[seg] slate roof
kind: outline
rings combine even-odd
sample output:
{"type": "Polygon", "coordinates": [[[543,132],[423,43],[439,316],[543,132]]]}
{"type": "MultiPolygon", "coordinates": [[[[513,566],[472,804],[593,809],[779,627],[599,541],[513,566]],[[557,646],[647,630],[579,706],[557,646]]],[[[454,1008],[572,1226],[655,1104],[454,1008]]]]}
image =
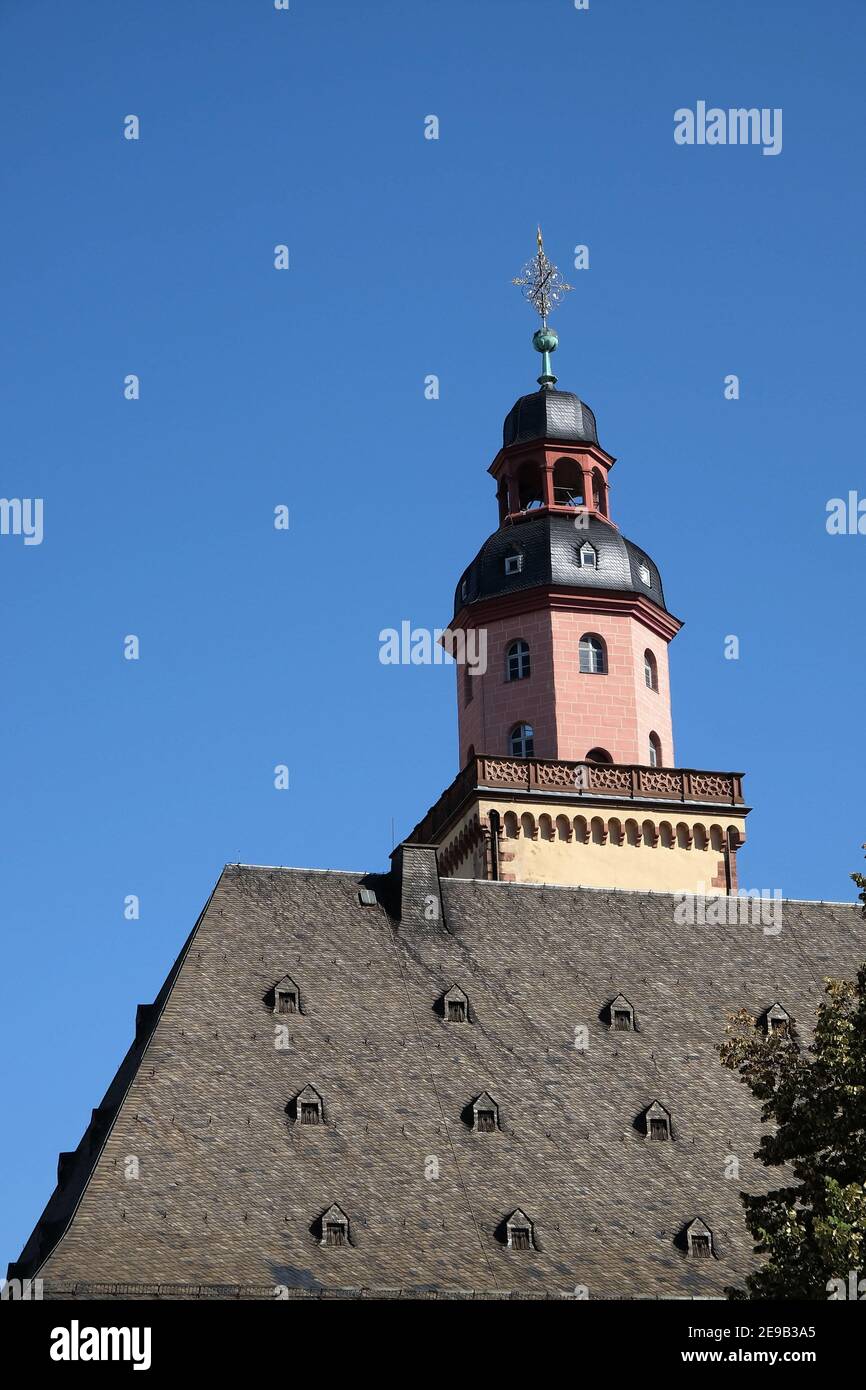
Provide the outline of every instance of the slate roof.
{"type": "Polygon", "coordinates": [[[503,429],[503,447],[544,438],[573,443],[598,443],[596,420],[593,411],[573,393],[551,389],[542,389],[518,399],[505,418],[503,429]]]}
{"type": "Polygon", "coordinates": [[[224,1289],[265,1298],[276,1283],[300,1297],[363,1291],[560,1297],[583,1285],[592,1297],[714,1296],[748,1270],[752,1258],[737,1193],[763,1187],[767,1175],[752,1157],[760,1132],[758,1106],[715,1054],[727,1012],[744,1005],[757,1014],[779,999],[805,1033],[826,974],[851,974],[864,955],[864,923],[857,906],[785,902],[781,934],[765,935],[759,926],[676,926],[669,895],[438,879],[433,850],[407,846],[397,853],[392,876],[228,866],[154,1006],[139,1017],[139,1034],[11,1276],[42,1276],[47,1298],[172,1286],[176,1296],[224,1289]],[[323,1098],[323,1125],[294,1124],[286,1107],[308,1085],[323,1098]],[[350,1244],[323,1248],[318,1222],[334,1203],[350,1222],[350,1244]],[[656,1100],[672,1114],[672,1142],[648,1142],[639,1119],[656,1100]],[[503,1223],[518,1208],[532,1221],[535,1250],[507,1249],[503,1223]],[[688,1259],[683,1231],[697,1217],[712,1230],[714,1259],[688,1259]],[[275,1017],[273,987],[287,972],[300,988],[303,1013],[275,1017]],[[435,1005],[455,982],[469,996],[469,1023],[449,1023],[435,1005]],[[472,1129],[471,1103],[484,1091],[498,1105],[499,1129],[489,1134],[472,1129]],[[605,1009],[621,993],[634,1008],[638,1032],[611,1032],[605,1009]],[[740,1160],[740,1181],[724,1178],[732,1154],[740,1160]],[[377,904],[360,904],[361,885],[375,887],[377,904]],[[138,1158],[138,1178],[125,1177],[129,1157],[138,1158]],[[574,1047],[579,1028],[586,1028],[586,1049],[574,1047]]]}
{"type": "Polygon", "coordinates": [[[511,593],[543,586],[577,589],[591,594],[601,592],[638,593],[667,612],[659,569],[643,549],[626,538],[610,524],[592,517],[587,526],[577,529],[573,516],[544,510],[528,516],[516,524],[502,527],[489,537],[461,578],[455,592],[455,614],[468,604],[511,593]],[[582,567],[579,558],[580,548],[587,540],[596,548],[597,568],[582,567]],[[505,574],[505,556],[516,551],[523,555],[522,569],[514,574],[505,574]],[[641,563],[646,564],[650,574],[650,585],[645,584],[640,575],[641,563]]]}

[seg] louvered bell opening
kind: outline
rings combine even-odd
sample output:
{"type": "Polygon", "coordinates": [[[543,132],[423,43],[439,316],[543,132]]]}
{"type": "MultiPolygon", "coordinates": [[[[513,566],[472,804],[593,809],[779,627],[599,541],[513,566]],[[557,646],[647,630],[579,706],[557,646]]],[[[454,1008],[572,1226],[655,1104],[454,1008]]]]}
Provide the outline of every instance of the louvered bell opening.
{"type": "Polygon", "coordinates": [[[495,1122],[494,1111],[481,1109],[476,1112],[476,1127],[479,1132],[494,1132],[495,1128],[495,1122]]]}
{"type": "Polygon", "coordinates": [[[662,1141],[667,1141],[669,1137],[667,1120],[661,1118],[652,1118],[650,1121],[650,1136],[651,1140],[662,1141]]]}
{"type": "Polygon", "coordinates": [[[466,1007],[464,1003],[460,1001],[448,1001],[448,1020],[452,1022],[466,1022],[466,1007]]]}
{"type": "Polygon", "coordinates": [[[328,1246],[344,1246],[347,1244],[346,1229],[342,1223],[332,1222],[327,1222],[325,1228],[325,1244],[328,1246]]]}
{"type": "Polygon", "coordinates": [[[281,1014],[293,1014],[297,1012],[297,997],[294,992],[286,991],[281,991],[278,995],[278,1012],[281,1014]]]}
{"type": "Polygon", "coordinates": [[[301,1123],[305,1125],[317,1125],[321,1123],[321,1118],[319,1106],[314,1102],[310,1103],[301,1103],[301,1123]]]}
{"type": "Polygon", "coordinates": [[[511,1234],[511,1244],[513,1249],[522,1250],[526,1250],[530,1249],[530,1240],[529,1231],[524,1229],[514,1229],[511,1234]]]}
{"type": "Polygon", "coordinates": [[[613,1015],[613,1021],[614,1029],[618,1031],[631,1031],[632,1025],[630,1010],[615,1009],[613,1015]]]}
{"type": "Polygon", "coordinates": [[[698,1258],[710,1258],[711,1252],[711,1244],[709,1235],[699,1235],[692,1236],[692,1255],[698,1258]]]}

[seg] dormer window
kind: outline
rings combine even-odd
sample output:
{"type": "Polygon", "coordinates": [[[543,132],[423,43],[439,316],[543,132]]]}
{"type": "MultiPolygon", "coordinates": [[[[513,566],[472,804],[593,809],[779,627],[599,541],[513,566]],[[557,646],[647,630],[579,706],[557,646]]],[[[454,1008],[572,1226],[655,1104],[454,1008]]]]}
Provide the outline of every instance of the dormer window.
{"type": "Polygon", "coordinates": [[[778,1002],[765,1012],[764,1020],[765,1030],[768,1035],[777,1034],[784,1036],[789,1034],[790,1030],[791,1018],[787,1011],[778,1002]]]}
{"type": "Polygon", "coordinates": [[[473,1104],[473,1115],[474,1129],[481,1133],[495,1133],[498,1128],[498,1106],[486,1092],[481,1094],[473,1104]]]}
{"type": "Polygon", "coordinates": [[[505,574],[509,576],[517,574],[521,572],[523,567],[523,554],[514,552],[506,555],[504,564],[505,574]]]}
{"type": "Polygon", "coordinates": [[[699,1219],[694,1219],[686,1229],[687,1248],[689,1257],[700,1259],[710,1259],[713,1254],[712,1231],[699,1219]]]}
{"type": "Polygon", "coordinates": [[[670,1114],[657,1100],[648,1109],[645,1116],[646,1128],[646,1137],[652,1142],[666,1142],[672,1139],[670,1114]]]}
{"type": "Polygon", "coordinates": [[[593,545],[586,541],[581,547],[579,552],[580,568],[597,569],[597,553],[593,545]]]}
{"type": "Polygon", "coordinates": [[[468,999],[464,992],[455,985],[445,995],[443,1000],[444,1008],[444,1017],[448,1023],[468,1023],[468,999]]]}
{"type": "Polygon", "coordinates": [[[460,595],[461,601],[465,602],[468,596],[468,591],[469,587],[468,583],[468,579],[464,578],[461,582],[460,589],[460,595]]]}
{"type": "Polygon", "coordinates": [[[300,1012],[300,1000],[298,987],[290,977],[284,976],[276,985],[274,989],[274,1015],[296,1014],[300,1012]]]}
{"type": "Polygon", "coordinates": [[[324,1124],[322,1097],[312,1086],[307,1086],[298,1095],[295,1102],[297,1123],[305,1126],[324,1124]]]}
{"type": "Polygon", "coordinates": [[[610,1006],[610,1028],[615,1031],[635,1031],[634,1011],[628,1000],[623,995],[619,995],[612,1002],[610,1006]]]}
{"type": "Polygon", "coordinates": [[[641,561],[638,571],[642,583],[648,587],[651,587],[652,583],[652,578],[650,569],[646,561],[641,561]]]}
{"type": "Polygon", "coordinates": [[[320,1244],[324,1247],[340,1247],[349,1245],[349,1222],[347,1217],[340,1207],[334,1203],[321,1218],[321,1228],[322,1234],[320,1244]]]}
{"type": "Polygon", "coordinates": [[[506,1223],[507,1248],[523,1251],[535,1249],[533,1229],[532,1223],[521,1210],[517,1209],[511,1214],[506,1223]]]}

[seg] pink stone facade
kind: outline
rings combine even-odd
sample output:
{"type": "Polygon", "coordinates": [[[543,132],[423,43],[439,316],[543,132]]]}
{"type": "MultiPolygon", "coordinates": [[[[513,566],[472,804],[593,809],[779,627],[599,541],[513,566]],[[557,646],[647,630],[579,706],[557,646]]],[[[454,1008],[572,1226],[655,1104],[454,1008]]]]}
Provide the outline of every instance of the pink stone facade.
{"type": "Polygon", "coordinates": [[[603,748],[615,763],[650,764],[650,733],[657,735],[660,745],[659,765],[675,766],[671,713],[667,641],[630,613],[563,611],[551,606],[487,621],[487,670],[483,675],[467,676],[463,667],[456,668],[461,767],[473,751],[477,754],[508,756],[510,731],[517,723],[529,723],[534,731],[534,755],[541,758],[583,760],[592,749],[603,748]],[[580,672],[579,643],[584,634],[598,635],[606,645],[607,667],[605,674],[585,674],[580,672]],[[528,679],[506,680],[506,650],[512,642],[521,638],[529,644],[532,670],[528,679]],[[648,649],[655,657],[658,690],[646,684],[644,655],[648,649]]]}

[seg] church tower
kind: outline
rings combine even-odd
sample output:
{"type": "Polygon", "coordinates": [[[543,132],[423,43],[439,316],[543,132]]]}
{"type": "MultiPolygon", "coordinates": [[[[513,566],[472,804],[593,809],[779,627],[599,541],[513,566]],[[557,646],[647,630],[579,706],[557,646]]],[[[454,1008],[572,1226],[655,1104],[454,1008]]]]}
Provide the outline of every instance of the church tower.
{"type": "Polygon", "coordinates": [[[499,524],[458,580],[450,629],[452,650],[458,655],[457,686],[460,767],[458,778],[412,835],[439,845],[443,870],[460,876],[664,890],[720,892],[736,889],[736,850],[745,838],[742,776],[676,767],[667,646],[683,625],[667,608],[659,567],[640,545],[623,536],[615,520],[610,476],[616,459],[600,445],[594,412],[572,392],[558,390],[550,359],[559,342],[547,319],[569,287],[547,258],[539,231],[537,252],[517,281],[542,319],[532,343],[543,358],[538,391],[519,398],[505,418],[501,448],[489,468],[496,485],[499,524]]]}

